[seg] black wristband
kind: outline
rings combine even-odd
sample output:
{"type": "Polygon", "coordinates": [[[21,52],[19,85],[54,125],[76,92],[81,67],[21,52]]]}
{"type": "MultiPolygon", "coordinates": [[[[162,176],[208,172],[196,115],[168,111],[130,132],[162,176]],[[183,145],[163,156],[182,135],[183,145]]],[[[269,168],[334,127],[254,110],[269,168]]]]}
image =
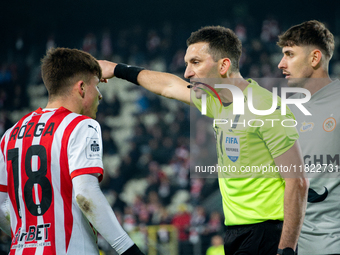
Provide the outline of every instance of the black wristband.
{"type": "Polygon", "coordinates": [[[133,246],[132,246],[123,253],[120,255],[144,255],[136,245],[135,243],[133,246]]]}
{"type": "Polygon", "coordinates": [[[292,248],[288,247],[283,249],[278,249],[277,254],[282,255],[295,255],[296,253],[292,248]]]}
{"type": "Polygon", "coordinates": [[[127,65],[126,64],[118,63],[114,70],[114,76],[116,76],[118,78],[124,79],[137,85],[139,85],[137,81],[138,74],[143,70],[145,69],[140,67],[127,65]]]}

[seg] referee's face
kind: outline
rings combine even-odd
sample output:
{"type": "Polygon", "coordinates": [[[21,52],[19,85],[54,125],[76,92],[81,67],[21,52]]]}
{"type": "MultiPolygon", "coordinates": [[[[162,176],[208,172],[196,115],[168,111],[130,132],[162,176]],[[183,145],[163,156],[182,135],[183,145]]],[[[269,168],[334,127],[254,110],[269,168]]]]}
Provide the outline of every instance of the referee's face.
{"type": "MultiPolygon", "coordinates": [[[[209,44],[205,42],[198,42],[200,43],[191,44],[187,49],[184,59],[186,65],[186,69],[184,75],[184,77],[188,79],[207,78],[215,78],[219,77],[218,67],[218,63],[213,60],[212,56],[208,52],[209,48],[209,44]]],[[[203,85],[194,85],[194,89],[197,98],[201,98],[202,93],[201,89],[196,88],[203,85]]]]}

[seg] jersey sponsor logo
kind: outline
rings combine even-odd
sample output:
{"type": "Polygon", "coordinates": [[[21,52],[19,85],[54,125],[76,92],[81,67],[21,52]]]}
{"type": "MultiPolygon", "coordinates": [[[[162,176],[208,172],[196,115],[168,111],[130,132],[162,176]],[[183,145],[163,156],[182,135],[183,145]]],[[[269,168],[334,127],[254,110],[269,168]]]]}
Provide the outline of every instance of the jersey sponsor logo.
{"type": "Polygon", "coordinates": [[[325,200],[326,199],[328,195],[328,191],[326,187],[323,188],[325,188],[325,192],[322,194],[321,195],[319,194],[314,190],[310,188],[309,187],[308,196],[308,202],[313,203],[321,202],[325,200]]]}
{"type": "Polygon", "coordinates": [[[312,131],[313,127],[314,127],[314,123],[312,122],[307,122],[309,123],[303,122],[301,127],[300,128],[300,132],[312,131]]]}
{"type": "Polygon", "coordinates": [[[225,150],[228,157],[232,162],[236,162],[238,160],[240,153],[240,141],[239,136],[226,136],[225,145],[225,150]]]}
{"type": "Polygon", "coordinates": [[[88,125],[89,128],[93,128],[98,134],[97,127],[93,127],[92,125],[88,125]]]}
{"type": "Polygon", "coordinates": [[[312,164],[317,165],[322,165],[324,164],[338,166],[340,163],[340,155],[338,154],[331,155],[327,154],[325,155],[305,155],[304,158],[304,163],[310,165],[312,164]]]}
{"type": "Polygon", "coordinates": [[[45,242],[41,243],[37,243],[21,244],[14,245],[10,248],[12,249],[16,249],[29,248],[34,248],[47,246],[51,246],[51,242],[45,242]]]}
{"type": "Polygon", "coordinates": [[[100,151],[99,143],[98,145],[95,140],[94,142],[93,140],[93,144],[91,144],[91,150],[92,152],[96,152],[100,151]]]}
{"type": "Polygon", "coordinates": [[[12,245],[11,249],[25,248],[28,247],[49,246],[52,244],[50,242],[36,243],[29,243],[31,242],[35,242],[44,240],[44,241],[48,240],[49,235],[48,230],[52,224],[48,223],[47,224],[33,225],[29,226],[29,228],[28,232],[23,231],[22,232],[20,227],[17,232],[14,236],[12,242],[12,244],[17,242],[17,244],[16,245],[12,245]]]}
{"type": "Polygon", "coordinates": [[[87,159],[96,159],[100,158],[101,154],[100,151],[101,149],[99,143],[98,138],[89,138],[88,136],[87,140],[87,144],[89,144],[86,148],[86,155],[87,159]]]}
{"type": "Polygon", "coordinates": [[[336,126],[336,120],[332,117],[330,117],[326,119],[323,123],[323,128],[326,132],[330,132],[334,130],[336,126]]]}

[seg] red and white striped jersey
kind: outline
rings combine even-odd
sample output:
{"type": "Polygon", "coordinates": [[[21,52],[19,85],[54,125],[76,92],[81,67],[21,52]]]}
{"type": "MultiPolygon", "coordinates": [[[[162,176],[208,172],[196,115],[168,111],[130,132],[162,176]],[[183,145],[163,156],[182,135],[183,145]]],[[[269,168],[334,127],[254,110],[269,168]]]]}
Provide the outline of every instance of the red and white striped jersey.
{"type": "Polygon", "coordinates": [[[45,110],[39,109],[25,116],[9,130],[7,130],[1,141],[0,170],[0,191],[8,193],[10,200],[10,212],[12,239],[10,254],[41,254],[45,255],[62,254],[99,254],[96,242],[97,234],[81,211],[75,199],[72,183],[72,177],[84,174],[98,174],[100,180],[103,174],[101,129],[98,122],[85,116],[74,113],[62,107],[54,110],[45,110]]]}

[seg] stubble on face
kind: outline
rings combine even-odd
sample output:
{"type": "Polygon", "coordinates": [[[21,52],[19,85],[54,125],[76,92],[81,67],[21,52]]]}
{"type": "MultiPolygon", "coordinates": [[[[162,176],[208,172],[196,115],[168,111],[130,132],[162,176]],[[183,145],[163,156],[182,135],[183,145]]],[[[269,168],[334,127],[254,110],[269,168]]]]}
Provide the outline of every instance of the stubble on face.
{"type": "Polygon", "coordinates": [[[202,97],[204,85],[195,82],[195,80],[210,78],[214,78],[218,77],[217,69],[216,66],[217,64],[212,57],[209,52],[209,44],[205,42],[200,42],[191,45],[190,44],[188,48],[185,56],[185,60],[187,67],[185,74],[185,78],[191,79],[192,84],[194,85],[193,89],[195,93],[196,98],[199,99],[202,97]]]}

